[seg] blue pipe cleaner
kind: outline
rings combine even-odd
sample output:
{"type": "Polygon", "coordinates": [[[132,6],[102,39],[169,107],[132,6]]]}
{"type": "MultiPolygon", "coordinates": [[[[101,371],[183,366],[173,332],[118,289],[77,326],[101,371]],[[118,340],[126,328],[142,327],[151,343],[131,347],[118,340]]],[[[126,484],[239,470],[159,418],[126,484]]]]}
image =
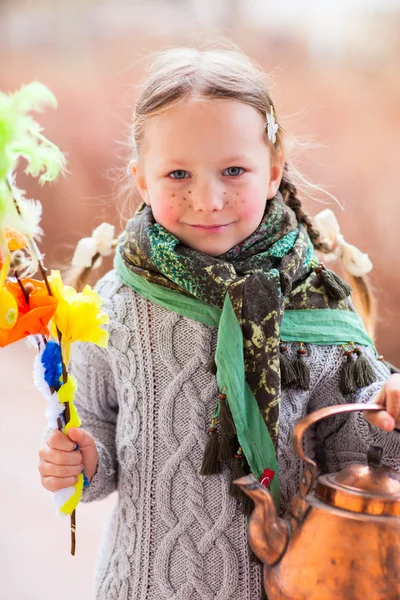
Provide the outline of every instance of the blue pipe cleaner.
{"type": "Polygon", "coordinates": [[[41,361],[44,368],[44,377],[47,384],[51,387],[58,389],[61,385],[60,378],[62,374],[61,351],[60,345],[52,341],[49,340],[42,354],[41,361]]]}

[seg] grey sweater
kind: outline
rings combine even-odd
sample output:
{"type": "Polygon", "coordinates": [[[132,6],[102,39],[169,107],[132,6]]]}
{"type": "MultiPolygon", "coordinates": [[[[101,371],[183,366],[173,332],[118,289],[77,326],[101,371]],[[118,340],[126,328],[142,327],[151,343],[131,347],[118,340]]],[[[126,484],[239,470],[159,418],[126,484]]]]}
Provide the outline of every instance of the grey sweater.
{"type": "MultiPolygon", "coordinates": [[[[106,351],[91,344],[78,345],[73,355],[71,366],[79,385],[76,402],[83,426],[95,437],[100,456],[99,468],[83,498],[87,502],[103,498],[118,489],[118,501],[109,522],[99,554],[95,578],[96,600],[260,600],[262,587],[262,568],[249,554],[245,520],[235,500],[228,494],[230,470],[227,466],[220,476],[202,477],[199,472],[207,437],[207,427],[216,404],[218,391],[215,377],[206,368],[216,346],[217,330],[171,312],[146,300],[121,283],[115,271],[110,271],[96,286],[104,300],[104,309],[110,316],[110,341],[106,351]]],[[[302,464],[292,449],[291,439],[295,424],[308,412],[325,406],[348,402],[368,402],[379,390],[390,373],[386,366],[375,359],[372,351],[364,348],[378,375],[378,382],[344,399],[339,390],[339,374],[343,352],[336,346],[315,346],[307,346],[307,359],[311,372],[310,391],[284,390],[281,397],[278,457],[280,470],[281,504],[283,513],[298,488],[302,464]]],[[[373,443],[384,447],[383,462],[397,468],[400,454],[399,433],[387,434],[368,424],[360,412],[346,417],[336,417],[323,421],[306,440],[308,456],[317,457],[329,471],[337,471],[352,462],[364,462],[367,448],[373,443]]],[[[288,344],[288,356],[293,356],[298,348],[298,344],[288,344]]]]}

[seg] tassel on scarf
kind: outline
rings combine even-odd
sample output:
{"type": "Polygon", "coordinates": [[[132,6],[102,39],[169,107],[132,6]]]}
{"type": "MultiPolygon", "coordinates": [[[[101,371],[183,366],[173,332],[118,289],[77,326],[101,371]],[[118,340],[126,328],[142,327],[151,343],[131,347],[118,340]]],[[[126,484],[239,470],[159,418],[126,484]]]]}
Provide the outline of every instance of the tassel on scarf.
{"type": "Polygon", "coordinates": [[[324,286],[327,293],[330,298],[336,300],[340,300],[344,299],[349,296],[353,292],[352,287],[348,284],[340,277],[332,271],[328,270],[321,262],[316,269],[316,272],[319,276],[322,281],[324,286]]]}
{"type": "Polygon", "coordinates": [[[310,387],[310,370],[303,357],[308,353],[304,347],[304,343],[300,341],[300,348],[297,353],[298,357],[294,363],[294,367],[297,378],[297,387],[304,390],[308,390],[310,387]]]}
{"type": "Polygon", "coordinates": [[[216,375],[217,371],[217,368],[214,355],[213,357],[212,355],[206,365],[206,370],[214,375],[216,375]]]}
{"type": "Polygon", "coordinates": [[[216,419],[213,418],[210,426],[208,430],[209,437],[204,454],[200,474],[206,476],[211,475],[220,474],[222,469],[219,457],[219,444],[216,423],[216,419]]]}
{"type": "Polygon", "coordinates": [[[219,450],[219,459],[222,461],[230,461],[234,455],[238,445],[236,434],[236,429],[231,412],[227,403],[225,394],[221,393],[219,396],[219,420],[221,435],[219,450]]]}
{"type": "Polygon", "coordinates": [[[219,414],[219,421],[221,429],[221,433],[224,435],[236,435],[236,429],[230,409],[226,401],[226,394],[221,393],[219,396],[220,409],[219,414]]]}
{"type": "Polygon", "coordinates": [[[233,481],[249,474],[250,470],[247,462],[243,454],[241,447],[239,447],[234,457],[234,462],[232,474],[232,478],[229,490],[230,495],[234,498],[241,501],[243,515],[250,516],[254,509],[254,503],[238,486],[233,483],[233,481]]]}
{"type": "Polygon", "coordinates": [[[354,362],[351,356],[353,352],[352,349],[344,352],[346,359],[342,365],[340,381],[340,390],[343,395],[352,394],[357,390],[357,386],[354,373],[354,362]]]}
{"type": "Polygon", "coordinates": [[[232,474],[232,478],[229,490],[230,495],[238,500],[242,500],[246,495],[238,486],[233,483],[235,480],[245,476],[248,474],[248,470],[245,467],[245,459],[241,447],[239,447],[234,457],[234,461],[232,474]]]}
{"type": "Polygon", "coordinates": [[[287,387],[295,386],[297,382],[297,375],[294,366],[291,361],[287,358],[286,353],[287,349],[284,343],[281,342],[280,347],[279,358],[280,362],[281,384],[282,386],[287,387]]]}
{"type": "Polygon", "coordinates": [[[376,381],[376,375],[369,361],[363,352],[362,353],[359,347],[355,347],[354,352],[358,357],[354,363],[354,378],[357,388],[361,388],[369,385],[376,381]]]}

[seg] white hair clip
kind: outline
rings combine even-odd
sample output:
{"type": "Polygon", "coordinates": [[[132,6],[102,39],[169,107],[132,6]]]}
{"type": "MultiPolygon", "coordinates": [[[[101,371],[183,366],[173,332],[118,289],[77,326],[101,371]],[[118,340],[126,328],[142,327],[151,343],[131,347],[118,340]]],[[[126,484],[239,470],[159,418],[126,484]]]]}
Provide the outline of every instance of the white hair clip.
{"type": "Polygon", "coordinates": [[[340,232],[339,224],[333,211],[329,209],[325,209],[313,218],[314,223],[320,234],[321,241],[322,241],[332,248],[332,252],[324,256],[324,261],[327,262],[340,258],[342,261],[346,270],[354,276],[360,277],[372,271],[373,265],[367,254],[361,252],[359,249],[345,241],[343,236],[340,232]]]}
{"type": "Polygon", "coordinates": [[[273,143],[271,144],[275,144],[276,140],[276,134],[278,130],[278,124],[275,120],[275,116],[273,106],[271,105],[270,109],[270,113],[266,112],[266,117],[267,121],[264,125],[265,128],[267,128],[268,139],[273,143]]]}
{"type": "Polygon", "coordinates": [[[72,261],[72,265],[76,267],[92,267],[96,268],[100,266],[102,261],[102,257],[111,254],[113,247],[115,230],[114,226],[107,223],[101,223],[93,232],[91,237],[82,239],[78,242],[72,261]],[[100,255],[98,258],[93,265],[93,260],[96,254],[100,255]]]}

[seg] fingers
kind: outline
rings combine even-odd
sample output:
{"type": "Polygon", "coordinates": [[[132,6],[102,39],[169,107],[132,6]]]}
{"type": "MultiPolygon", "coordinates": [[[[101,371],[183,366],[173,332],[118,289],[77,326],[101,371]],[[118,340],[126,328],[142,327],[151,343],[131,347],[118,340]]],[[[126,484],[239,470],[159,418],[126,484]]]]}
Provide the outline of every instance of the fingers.
{"type": "Polygon", "coordinates": [[[400,425],[400,374],[394,374],[387,380],[378,394],[371,402],[382,405],[383,410],[376,413],[367,413],[365,416],[370,423],[386,431],[392,431],[395,427],[400,425]]]}
{"type": "Polygon", "coordinates": [[[389,414],[394,420],[396,425],[400,423],[400,374],[393,374],[386,382],[385,386],[386,390],[386,410],[389,414]]]}
{"type": "Polygon", "coordinates": [[[83,462],[82,453],[76,449],[77,444],[60,431],[52,431],[48,436],[45,445],[39,451],[39,463],[38,467],[41,477],[42,485],[48,490],[53,492],[59,490],[69,487],[77,483],[79,473],[84,469],[83,462]]]}
{"type": "Polygon", "coordinates": [[[44,445],[39,451],[39,456],[41,460],[52,463],[55,465],[77,465],[83,463],[82,452],[81,454],[80,450],[70,451],[55,450],[48,446],[49,445],[44,445]]]}
{"type": "Polygon", "coordinates": [[[76,445],[76,442],[82,450],[83,450],[89,446],[93,446],[95,444],[94,439],[91,434],[85,430],[80,428],[71,428],[68,433],[69,438],[72,443],[76,445]]]}
{"type": "Polygon", "coordinates": [[[370,413],[364,414],[369,423],[385,431],[389,432],[393,430],[395,426],[395,422],[393,418],[384,410],[374,413],[370,413]]]}
{"type": "Polygon", "coordinates": [[[39,470],[41,474],[42,478],[48,477],[59,478],[57,479],[77,477],[83,469],[83,465],[82,464],[70,466],[54,465],[53,463],[47,462],[43,462],[40,466],[39,470]]]}
{"type": "Polygon", "coordinates": [[[68,452],[74,451],[76,448],[76,442],[72,441],[67,435],[60,431],[52,431],[47,438],[47,443],[50,448],[54,450],[58,450],[68,452]]]}
{"type": "Polygon", "coordinates": [[[43,487],[47,490],[53,492],[70,487],[74,485],[78,482],[78,476],[63,478],[58,478],[49,476],[47,477],[42,477],[41,479],[43,487]]]}

